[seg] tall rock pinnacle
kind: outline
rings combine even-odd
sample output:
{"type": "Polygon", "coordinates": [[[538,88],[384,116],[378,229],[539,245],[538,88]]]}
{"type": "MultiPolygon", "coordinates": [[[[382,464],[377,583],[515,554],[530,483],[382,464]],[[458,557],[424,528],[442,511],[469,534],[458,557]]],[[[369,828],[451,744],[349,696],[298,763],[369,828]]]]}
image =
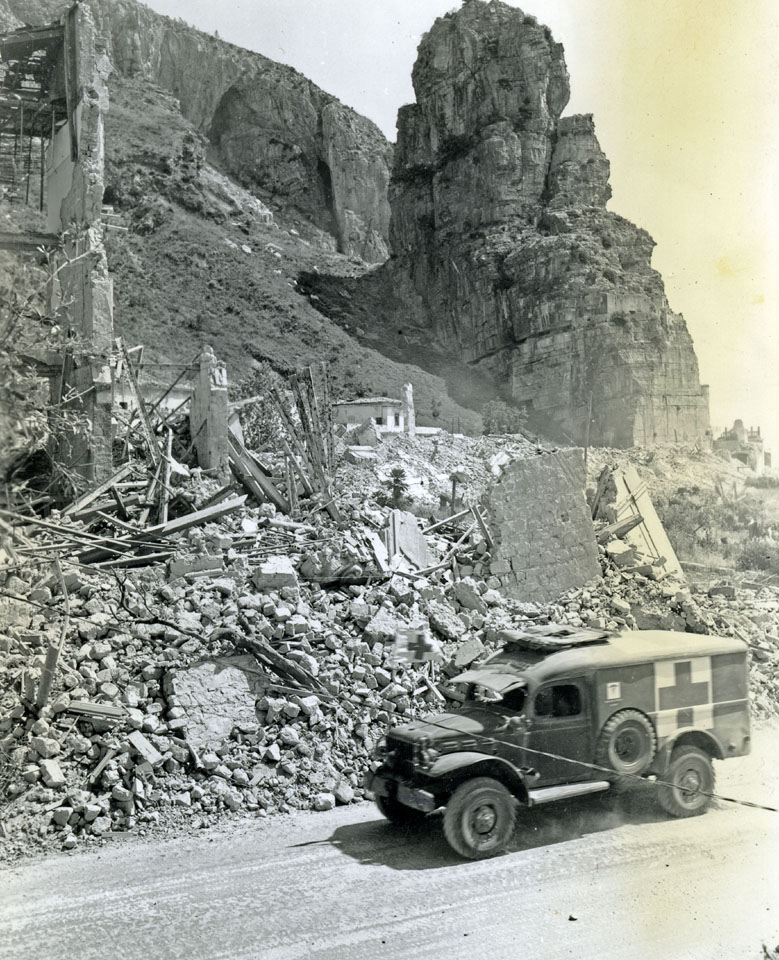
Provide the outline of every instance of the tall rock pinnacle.
{"type": "Polygon", "coordinates": [[[557,424],[570,439],[626,446],[705,436],[709,428],[707,391],[700,385],[696,356],[683,318],[669,310],[661,276],[649,266],[654,242],[646,232],[609,211],[609,163],[598,144],[591,115],[560,117],[570,94],[562,47],[536,19],[498,1],[468,0],[460,10],[437,20],[421,43],[412,75],[417,103],[400,108],[394,170],[390,188],[392,261],[387,266],[397,284],[412,286],[425,317],[440,343],[505,384],[507,394],[557,424]]]}

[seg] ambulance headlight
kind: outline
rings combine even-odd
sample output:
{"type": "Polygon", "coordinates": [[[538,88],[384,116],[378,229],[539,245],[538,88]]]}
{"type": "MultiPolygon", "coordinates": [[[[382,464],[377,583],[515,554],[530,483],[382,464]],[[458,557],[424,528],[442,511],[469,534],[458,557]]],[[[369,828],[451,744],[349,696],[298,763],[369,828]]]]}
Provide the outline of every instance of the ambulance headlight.
{"type": "Polygon", "coordinates": [[[426,737],[418,746],[417,757],[418,766],[422,769],[429,769],[434,763],[437,758],[441,755],[441,751],[432,746],[426,737]]]}

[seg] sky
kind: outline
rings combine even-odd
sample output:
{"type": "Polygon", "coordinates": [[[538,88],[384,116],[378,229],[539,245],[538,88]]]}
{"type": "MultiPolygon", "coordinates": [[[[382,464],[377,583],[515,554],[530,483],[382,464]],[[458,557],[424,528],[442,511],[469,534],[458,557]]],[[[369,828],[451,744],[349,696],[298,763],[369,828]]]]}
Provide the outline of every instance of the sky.
{"type": "MultiPolygon", "coordinates": [[[[695,345],[703,383],[710,384],[712,426],[720,430],[739,418],[761,429],[779,462],[779,226],[779,176],[776,172],[779,149],[779,4],[774,0],[527,0],[521,4],[509,0],[550,27],[556,40],[563,43],[573,92],[565,113],[593,113],[599,141],[610,161],[613,195],[608,208],[648,230],[657,243],[652,263],[663,275],[671,308],[684,314],[695,345]]],[[[152,8],[293,67],[376,123],[394,141],[397,108],[414,100],[410,77],[419,40],[437,17],[461,5],[454,0],[146,0],[152,8]]]]}

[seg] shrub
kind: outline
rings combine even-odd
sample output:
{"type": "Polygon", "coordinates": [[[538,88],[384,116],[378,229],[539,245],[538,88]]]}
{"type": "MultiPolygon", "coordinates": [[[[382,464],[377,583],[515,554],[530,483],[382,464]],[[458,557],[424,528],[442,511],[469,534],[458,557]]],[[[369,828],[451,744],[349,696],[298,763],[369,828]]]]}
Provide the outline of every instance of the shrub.
{"type": "Polygon", "coordinates": [[[411,499],[408,495],[408,485],[404,468],[396,467],[391,470],[389,479],[384,484],[384,488],[374,494],[374,499],[382,506],[388,506],[397,509],[410,503],[411,499]]]}
{"type": "Polygon", "coordinates": [[[736,560],[737,568],[744,570],[756,570],[769,571],[773,573],[779,573],[779,543],[766,538],[764,539],[753,539],[748,541],[736,560]]]}
{"type": "Polygon", "coordinates": [[[779,478],[769,475],[762,475],[755,477],[748,477],[745,482],[747,486],[765,489],[774,489],[779,488],[779,478]]]}

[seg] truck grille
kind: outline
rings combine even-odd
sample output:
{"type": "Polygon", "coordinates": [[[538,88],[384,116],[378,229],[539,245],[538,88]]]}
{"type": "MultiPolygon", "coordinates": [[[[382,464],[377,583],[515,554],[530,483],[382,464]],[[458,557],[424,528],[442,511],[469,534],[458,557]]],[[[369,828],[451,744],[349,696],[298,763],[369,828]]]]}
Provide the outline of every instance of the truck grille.
{"type": "Polygon", "coordinates": [[[414,747],[412,743],[389,737],[388,740],[388,747],[392,754],[391,764],[391,768],[398,773],[404,776],[410,776],[413,774],[414,762],[414,747]]]}

